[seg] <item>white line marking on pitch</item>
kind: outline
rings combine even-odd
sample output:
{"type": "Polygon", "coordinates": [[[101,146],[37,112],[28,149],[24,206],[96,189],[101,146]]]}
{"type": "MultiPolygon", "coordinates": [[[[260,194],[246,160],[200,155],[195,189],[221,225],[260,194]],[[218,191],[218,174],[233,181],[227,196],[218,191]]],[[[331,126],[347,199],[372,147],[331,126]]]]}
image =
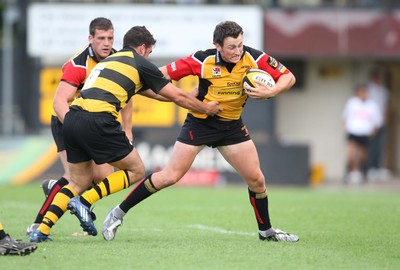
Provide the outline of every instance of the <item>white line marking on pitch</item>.
{"type": "Polygon", "coordinates": [[[201,230],[214,232],[222,234],[232,234],[250,236],[254,236],[257,234],[255,233],[242,232],[236,231],[232,231],[217,227],[211,227],[200,224],[192,224],[194,225],[189,225],[188,227],[197,229],[201,230]]]}

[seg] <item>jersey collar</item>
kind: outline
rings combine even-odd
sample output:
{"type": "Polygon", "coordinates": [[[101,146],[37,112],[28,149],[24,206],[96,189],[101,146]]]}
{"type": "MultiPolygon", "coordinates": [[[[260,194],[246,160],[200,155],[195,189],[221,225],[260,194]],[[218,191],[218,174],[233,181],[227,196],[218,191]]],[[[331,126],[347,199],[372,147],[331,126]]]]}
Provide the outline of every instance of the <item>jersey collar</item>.
{"type": "MultiPolygon", "coordinates": [[[[98,63],[99,61],[96,56],[90,43],[88,47],[89,55],[92,59],[93,58],[94,61],[98,63]]],[[[113,48],[112,47],[110,54],[110,55],[116,52],[117,51],[113,48]]]]}
{"type": "MultiPolygon", "coordinates": [[[[231,72],[235,66],[237,64],[235,63],[229,63],[223,60],[221,56],[219,51],[218,50],[215,57],[216,59],[215,58],[216,62],[216,65],[224,66],[228,69],[227,70],[231,72]]],[[[244,50],[241,57],[241,59],[242,59],[244,55],[244,50]]]]}

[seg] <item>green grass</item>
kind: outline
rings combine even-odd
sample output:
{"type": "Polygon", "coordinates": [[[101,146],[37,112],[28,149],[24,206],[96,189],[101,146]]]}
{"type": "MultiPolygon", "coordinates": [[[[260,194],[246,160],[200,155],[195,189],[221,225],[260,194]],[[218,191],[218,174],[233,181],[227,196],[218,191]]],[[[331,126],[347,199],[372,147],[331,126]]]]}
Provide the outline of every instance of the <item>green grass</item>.
{"type": "MultiPolygon", "coordinates": [[[[301,239],[299,243],[286,243],[264,242],[258,240],[256,223],[248,197],[246,187],[241,186],[222,188],[194,188],[172,187],[160,192],[130,211],[119,230],[116,239],[110,242],[103,241],[102,235],[81,237],[71,236],[75,232],[82,232],[77,219],[67,212],[52,230],[53,242],[40,243],[37,251],[30,256],[22,257],[0,257],[0,269],[6,269],[158,269],[214,269],[218,270],[247,269],[400,269],[400,197],[398,190],[386,191],[377,191],[349,189],[318,189],[269,186],[270,212],[273,226],[299,235],[301,239]]],[[[37,183],[23,186],[0,186],[0,218],[7,232],[16,238],[28,240],[24,233],[26,228],[34,219],[44,197],[37,183]]],[[[100,230],[104,219],[109,209],[121,201],[129,191],[127,190],[108,197],[97,203],[94,209],[97,215],[96,226],[100,230]]]]}

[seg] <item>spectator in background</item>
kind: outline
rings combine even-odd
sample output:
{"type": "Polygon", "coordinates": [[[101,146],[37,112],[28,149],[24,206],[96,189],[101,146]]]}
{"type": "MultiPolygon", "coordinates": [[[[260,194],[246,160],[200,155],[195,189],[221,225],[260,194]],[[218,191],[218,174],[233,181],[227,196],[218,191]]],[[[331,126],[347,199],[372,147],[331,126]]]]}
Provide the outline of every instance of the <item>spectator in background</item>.
{"type": "Polygon", "coordinates": [[[368,92],[365,84],[359,84],[355,90],[355,95],[348,100],[344,108],[343,117],[345,124],[345,128],[347,135],[347,171],[346,182],[353,184],[359,184],[363,181],[368,158],[368,147],[370,139],[376,132],[383,120],[377,104],[369,99],[368,98],[368,92]]]}
{"type": "Polygon", "coordinates": [[[368,99],[375,102],[378,106],[382,121],[378,128],[376,133],[371,139],[369,146],[368,173],[368,180],[387,180],[389,175],[387,170],[382,165],[382,155],[384,151],[386,143],[386,127],[388,108],[388,103],[389,93],[387,89],[384,84],[384,72],[380,69],[376,68],[371,71],[370,76],[369,82],[367,86],[368,94],[368,99]]]}

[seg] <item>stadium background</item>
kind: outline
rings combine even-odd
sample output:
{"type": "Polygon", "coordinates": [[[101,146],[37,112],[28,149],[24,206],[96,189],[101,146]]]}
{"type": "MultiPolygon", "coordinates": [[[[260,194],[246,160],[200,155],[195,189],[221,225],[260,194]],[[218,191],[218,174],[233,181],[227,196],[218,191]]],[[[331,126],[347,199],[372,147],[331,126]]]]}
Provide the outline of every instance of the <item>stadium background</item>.
{"type": "MultiPolygon", "coordinates": [[[[99,16],[109,17],[114,23],[116,34],[115,48],[119,50],[123,34],[132,25],[146,25],[159,41],[150,59],[159,66],[194,51],[211,45],[213,26],[220,21],[227,19],[238,21],[244,28],[246,44],[264,50],[284,63],[295,73],[298,81],[292,90],[272,100],[259,102],[249,100],[244,117],[253,138],[258,147],[262,166],[268,181],[273,183],[303,185],[342,182],[345,164],[345,142],[341,111],[355,84],[367,80],[369,69],[378,66],[387,71],[386,83],[390,91],[390,114],[388,130],[388,141],[384,163],[396,179],[399,171],[400,95],[400,66],[399,62],[400,42],[400,12],[397,1],[356,0],[352,1],[337,0],[203,1],[199,0],[165,1],[79,1],[84,3],[69,1],[39,1],[5,0],[1,5],[2,23],[0,120],[0,183],[24,183],[50,177],[59,177],[61,171],[50,132],[49,123],[52,97],[58,83],[61,65],[76,51],[86,45],[88,24],[92,18],[99,16]]],[[[185,112],[171,104],[163,104],[140,97],[134,97],[134,133],[136,144],[148,171],[164,166],[185,112]]],[[[193,169],[186,178],[187,183],[212,184],[228,181],[240,182],[238,177],[215,150],[207,149],[197,159],[193,169]]],[[[180,83],[180,87],[191,90],[197,82],[191,78],[180,83]]]]}

